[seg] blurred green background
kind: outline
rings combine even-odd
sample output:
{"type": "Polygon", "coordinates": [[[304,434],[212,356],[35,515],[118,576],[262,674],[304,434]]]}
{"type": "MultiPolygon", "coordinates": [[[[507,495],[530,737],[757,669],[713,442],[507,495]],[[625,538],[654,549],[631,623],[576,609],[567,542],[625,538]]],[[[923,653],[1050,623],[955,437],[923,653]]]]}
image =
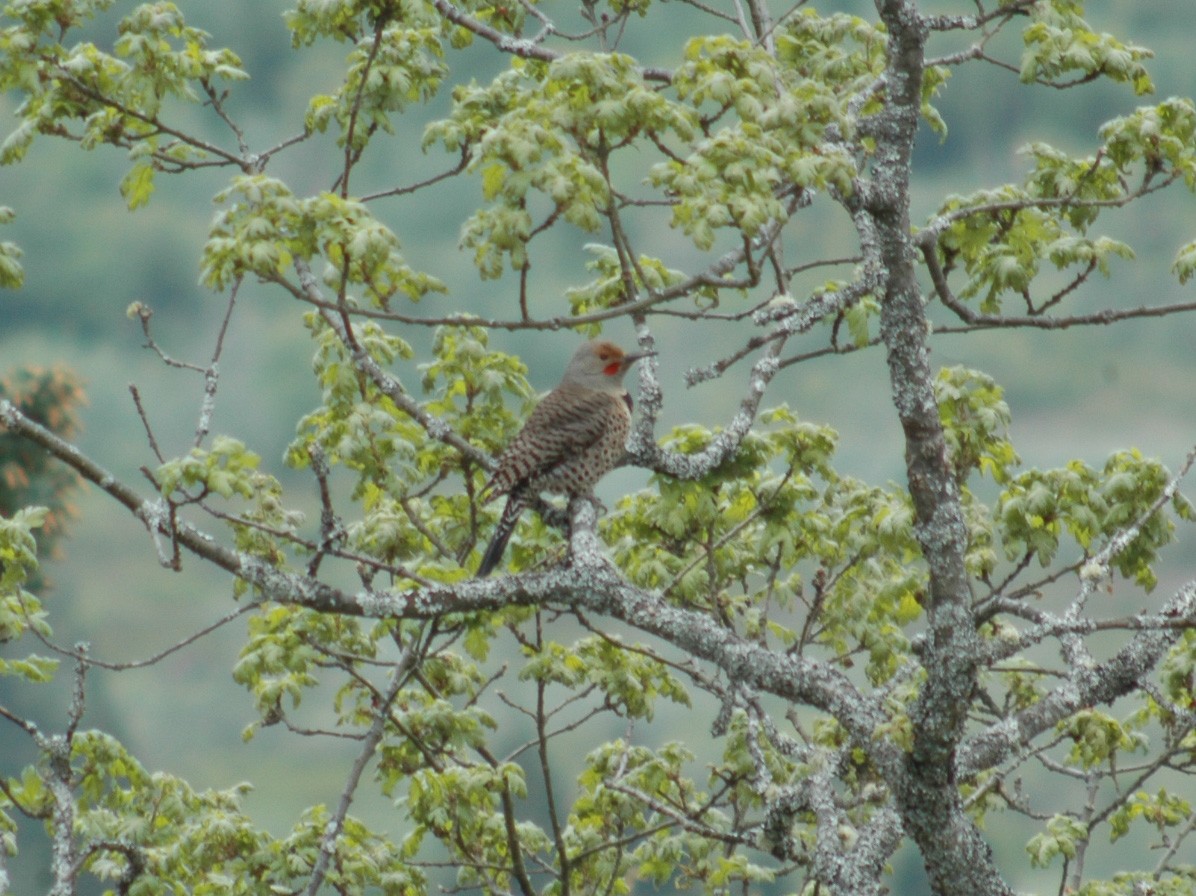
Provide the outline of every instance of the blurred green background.
{"type": "MultiPolygon", "coordinates": [[[[25,287],[0,296],[0,371],[23,365],[69,365],[83,378],[89,398],[80,445],[119,477],[140,484],[139,466],[154,463],[128,390],[135,383],[166,454],[184,452],[191,444],[204,384],[196,374],[163,367],[124,310],[135,299],[152,306],[155,338],[175,358],[206,364],[226,302],[198,285],[198,258],[213,211],[211,199],[233,173],[218,169],[159,179],[149,207],[130,214],[117,189],[128,162],[117,149],[82,152],[76,146],[39,137],[24,164],[0,169],[0,203],[17,212],[0,234],[24,249],[25,287]]],[[[1134,446],[1176,468],[1195,440],[1193,318],[1187,316],[1049,333],[1019,331],[937,338],[934,363],[977,366],[1001,382],[1013,411],[1013,439],[1026,465],[1047,467],[1077,456],[1097,465],[1115,448],[1134,446]]],[[[149,767],[170,769],[200,787],[226,787],[245,778],[257,785],[248,807],[271,831],[282,832],[311,801],[335,802],[354,747],[264,729],[246,745],[241,730],[256,718],[251,703],[230,680],[245,623],[240,620],[146,670],[91,675],[85,724],[109,730],[149,767]]],[[[122,661],[150,656],[229,611],[230,580],[187,560],[182,575],[160,569],[145,530],[94,489],[85,492],[62,557],[50,564],[47,605],[59,644],[86,640],[97,658],[122,661]]],[[[951,132],[945,142],[926,129],[915,160],[915,224],[947,196],[1018,179],[1025,165],[1017,149],[1034,139],[1080,154],[1095,146],[1098,125],[1149,100],[1116,85],[1089,85],[1068,93],[1022,87],[1012,73],[976,65],[955,73],[938,104],[951,132]]],[[[225,348],[214,431],[238,437],[263,456],[263,466],[310,501],[314,488],[280,462],[299,416],[318,401],[300,309],[280,291],[245,285],[225,348]]],[[[189,20],[238,53],[253,80],[236,86],[229,107],[256,151],[299,133],[310,94],[335,91],[346,45],[292,49],[281,18],[288,0],[208,0],[181,6],[189,20]]],[[[804,418],[829,423],[841,433],[840,468],[872,481],[901,480],[902,450],[881,352],[872,350],[795,365],[778,378],[768,403],[787,402],[804,418]]],[[[376,202],[376,213],[396,230],[409,263],[448,282],[449,293],[426,300],[428,316],[482,307],[511,317],[513,282],[481,282],[457,242],[460,225],[481,199],[477,180],[457,179],[421,197],[376,202]]],[[[1077,311],[1193,300],[1196,284],[1181,286],[1167,272],[1178,248],[1196,237],[1196,198],[1176,189],[1104,218],[1096,229],[1130,242],[1139,256],[1086,286],[1067,308],[1077,311]]],[[[1190,51],[1196,8],[1189,0],[1141,3],[1088,3],[1088,19],[1099,29],[1153,49],[1157,97],[1196,94],[1196,61],[1190,51]]],[[[739,401],[743,370],[693,391],[681,385],[685,370],[728,353],[719,336],[665,323],[659,330],[667,398],[666,424],[725,422],[739,401]]],[[[358,193],[416,181],[452,164],[440,149],[419,150],[423,123],[448,109],[447,92],[397,123],[397,134],[377,140],[354,187],[358,193]]],[[[583,245],[595,237],[562,231],[537,258],[537,298],[550,308],[564,289],[585,279],[583,245]]],[[[329,188],[340,151],[323,135],[277,158],[267,170],[303,194],[329,188]]],[[[551,387],[576,340],[568,334],[494,334],[495,347],[524,353],[536,388],[551,387]]],[[[54,729],[64,721],[65,681],[36,694],[0,683],[0,701],[54,729]]],[[[851,237],[841,217],[821,218],[817,206],[800,225],[807,255],[841,254],[851,237]]],[[[627,50],[664,66],[680,57],[681,32],[656,26],[627,50]]],[[[14,893],[45,892],[44,857],[32,850],[13,861],[14,893]]],[[[504,64],[497,54],[477,48],[450,60],[457,78],[486,78],[504,64]]],[[[1190,537],[1168,554],[1160,588],[1167,589],[1191,568],[1190,537]]],[[[206,109],[184,109],[185,123],[230,143],[206,109]]],[[[605,480],[600,493],[609,500],[645,477],[625,470],[605,480]]],[[[133,5],[119,2],[90,37],[110,43],[115,19],[133,5]]],[[[16,737],[0,729],[4,773],[17,768],[16,737]]],[[[391,807],[363,800],[354,811],[383,823],[395,817],[391,807]]],[[[679,236],[670,244],[676,267],[697,259],[679,236]]],[[[0,122],[9,129],[18,98],[1,97],[0,122]]],[[[658,4],[651,14],[659,23],[684,11],[675,4],[658,4]]],[[[998,846],[1006,861],[1021,866],[1019,842],[998,846]]],[[[916,858],[899,876],[917,893],[916,858]]],[[[826,334],[817,331],[792,350],[818,347],[826,334]]],[[[430,334],[413,329],[401,334],[420,347],[430,334]]],[[[621,322],[608,332],[628,342],[631,329],[621,322]]],[[[998,48],[1016,63],[1018,47],[1008,40],[998,48]]],[[[867,16],[870,3],[842,4],[867,16]]],[[[1014,888],[1034,886],[1030,872],[1014,888]]]]}

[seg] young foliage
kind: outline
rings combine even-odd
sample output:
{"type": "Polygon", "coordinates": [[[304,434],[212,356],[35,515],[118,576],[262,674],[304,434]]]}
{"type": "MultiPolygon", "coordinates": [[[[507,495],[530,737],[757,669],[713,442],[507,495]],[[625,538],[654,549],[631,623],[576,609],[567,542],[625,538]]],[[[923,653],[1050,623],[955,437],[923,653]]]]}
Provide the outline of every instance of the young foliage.
{"type": "MultiPolygon", "coordinates": [[[[783,892],[875,894],[911,886],[892,872],[901,844],[913,845],[933,892],[1007,896],[1021,871],[1002,837],[1015,838],[1042,889],[1094,894],[1192,892],[1193,812],[1196,584],[1173,585],[1161,562],[1193,514],[1174,462],[1131,447],[1046,468],[1017,443],[1013,399],[959,337],[947,367],[933,354],[938,332],[1054,330],[1190,311],[1190,303],[1097,305],[1094,281],[1137,263],[1144,242],[1120,216],[1153,194],[1196,190],[1196,106],[1178,96],[1134,108],[1153,88],[1146,50],[1099,29],[1080,0],[873,4],[644,2],[510,3],[499,0],[297,0],[280,20],[291,45],[285,83],[303,94],[277,144],[236,99],[253,89],[233,35],[202,31],[202,3],[12,0],[0,19],[0,85],[17,113],[0,162],[39,164],[43,137],[127,151],[120,191],[131,210],[148,203],[161,179],[223,168],[206,237],[195,253],[201,286],[229,300],[208,361],[180,362],[155,341],[147,305],[130,306],[157,358],[204,381],[195,430],[161,439],[137,391],[137,459],[92,456],[71,443],[79,387],[64,375],[26,372],[0,394],[0,676],[24,690],[65,678],[72,694],[47,722],[3,696],[0,725],[27,752],[0,767],[0,847],[6,860],[42,832],[53,893],[425,893],[440,890],[587,896],[665,886],[713,896],[783,892]],[[280,750],[279,771],[308,804],[288,825],[266,832],[245,808],[249,783],[203,791],[170,772],[151,772],[106,730],[82,725],[97,676],[162,661],[207,630],[142,663],[104,662],[56,642],[38,552],[61,534],[75,477],[83,477],[147,528],[155,561],[187,577],[195,563],[224,570],[246,632],[231,674],[240,702],[213,701],[214,724],[235,721],[245,738],[326,737],[349,749],[339,794],[312,793],[280,750]],[[564,363],[562,329],[627,343],[633,327],[641,358],[626,382],[637,401],[625,455],[595,500],[529,494],[499,576],[473,575],[503,508],[485,490],[496,462],[564,363]],[[983,169],[951,195],[938,195],[913,147],[925,122],[951,153],[952,74],[967,65],[1056,93],[1104,80],[1127,99],[1072,151],[1032,138],[1010,183],[993,183],[983,169]],[[231,313],[249,284],[270,314],[295,315],[307,329],[306,370],[258,375],[234,397],[218,387],[243,323],[231,313]],[[803,408],[806,382],[840,383],[851,354],[883,352],[889,400],[841,410],[894,417],[896,440],[858,447],[803,408]],[[242,398],[287,450],[258,446],[216,409],[242,398]],[[273,377],[311,378],[299,420],[274,420],[273,377]],[[459,253],[431,251],[430,218],[452,218],[459,253]],[[847,472],[862,453],[901,473],[874,482],[847,472]],[[349,814],[370,796],[382,824],[349,814]],[[410,178],[417,151],[440,169],[410,178]],[[1108,842],[1118,871],[1090,860],[1108,842]]],[[[1196,244],[1183,234],[1171,270],[1182,285],[1196,269],[1196,244]]],[[[0,244],[0,285],[22,284],[19,247],[0,244]]],[[[529,448],[525,480],[545,475],[529,448]]]]}

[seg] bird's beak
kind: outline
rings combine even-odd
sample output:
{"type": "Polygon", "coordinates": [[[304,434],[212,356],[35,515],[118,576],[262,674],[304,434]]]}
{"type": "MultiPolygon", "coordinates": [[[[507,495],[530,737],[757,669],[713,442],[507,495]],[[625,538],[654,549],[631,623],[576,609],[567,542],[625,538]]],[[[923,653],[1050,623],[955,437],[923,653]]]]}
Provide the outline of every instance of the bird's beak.
{"type": "Polygon", "coordinates": [[[647,357],[653,357],[657,355],[657,351],[644,351],[624,355],[623,361],[625,366],[629,366],[633,363],[647,357]]]}

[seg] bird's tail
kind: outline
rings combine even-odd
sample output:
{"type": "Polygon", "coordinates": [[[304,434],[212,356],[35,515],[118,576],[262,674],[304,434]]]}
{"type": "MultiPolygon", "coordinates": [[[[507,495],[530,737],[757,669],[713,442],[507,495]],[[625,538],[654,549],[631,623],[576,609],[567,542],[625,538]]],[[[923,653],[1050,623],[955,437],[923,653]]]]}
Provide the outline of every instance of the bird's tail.
{"type": "Polygon", "coordinates": [[[476,574],[476,578],[483,578],[490,574],[501,560],[519,517],[527,503],[523,496],[516,492],[509,495],[503,512],[493,536],[484,553],[476,574]]]}

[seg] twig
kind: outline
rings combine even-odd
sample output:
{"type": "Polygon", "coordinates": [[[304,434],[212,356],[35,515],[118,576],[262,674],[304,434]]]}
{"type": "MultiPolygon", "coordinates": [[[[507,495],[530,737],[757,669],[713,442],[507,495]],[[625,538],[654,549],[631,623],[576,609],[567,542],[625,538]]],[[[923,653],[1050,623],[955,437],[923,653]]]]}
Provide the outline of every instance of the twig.
{"type": "Polygon", "coordinates": [[[390,685],[376,710],[376,715],[350,772],[336,811],[325,827],[319,850],[305,894],[309,896],[315,896],[324,881],[330,859],[336,848],[336,842],[342,831],[353,797],[365,768],[372,759],[385,731],[389,716],[390,707],[418,663],[421,654],[419,637],[407,649],[394,668],[390,685]]]}
{"type": "Polygon", "coordinates": [[[378,199],[409,194],[451,178],[463,172],[468,165],[470,159],[468,147],[462,147],[460,159],[456,165],[449,169],[426,179],[407,186],[390,188],[386,190],[364,195],[360,198],[363,203],[378,199]]]}
{"type": "MultiPolygon", "coordinates": [[[[433,0],[433,5],[443,17],[491,43],[499,50],[523,58],[551,62],[560,58],[562,54],[549,49],[529,39],[515,37],[505,34],[473,17],[468,15],[446,0],[433,0]]],[[[672,83],[672,73],[664,69],[649,67],[641,68],[641,75],[645,80],[672,83]]]]}
{"type": "Polygon", "coordinates": [[[171,367],[203,373],[204,368],[190,362],[180,361],[169,356],[155,341],[150,331],[150,321],[154,313],[152,308],[140,302],[136,302],[129,309],[130,315],[135,315],[139,321],[146,339],[145,347],[153,350],[164,364],[171,367]]]}
{"type": "Polygon", "coordinates": [[[194,443],[197,448],[210,431],[211,418],[215,408],[215,397],[219,381],[219,361],[223,354],[224,342],[237,301],[238,294],[243,281],[242,277],[238,276],[231,285],[226,309],[219,328],[211,359],[207,368],[203,371],[205,380],[204,395],[194,443]]]}
{"type": "MultiPolygon", "coordinates": [[[[100,105],[151,127],[156,131],[170,135],[182,143],[215,157],[215,161],[207,163],[218,165],[235,165],[247,173],[252,173],[249,161],[216,145],[165,124],[155,116],[148,116],[117,101],[88,85],[63,66],[57,64],[54,68],[55,76],[68,83],[87,98],[100,105]]],[[[159,158],[165,163],[187,167],[176,158],[154,152],[154,158],[159,158]]],[[[121,141],[119,145],[133,145],[134,141],[121,141]]]]}
{"type": "Polygon", "coordinates": [[[352,354],[354,365],[371,379],[374,383],[396,406],[414,419],[434,438],[456,449],[472,461],[487,469],[491,469],[494,462],[488,455],[461,437],[446,424],[419,406],[396,379],[387,373],[359,346],[354,347],[355,339],[352,332],[335,313],[341,311],[341,305],[324,301],[318,282],[306,261],[297,258],[294,263],[302,284],[304,299],[318,305],[324,310],[324,319],[352,354]]]}
{"type": "Polygon", "coordinates": [[[52,642],[34,628],[30,629],[42,644],[56,653],[97,668],[118,672],[144,668],[152,666],[169,656],[181,650],[259,606],[258,602],[248,602],[159,652],[143,659],[123,662],[113,662],[96,659],[86,650],[66,648],[52,642]]]}
{"type": "Polygon", "coordinates": [[[312,471],[317,480],[321,506],[320,529],[320,541],[307,567],[307,575],[312,578],[317,574],[323,558],[334,549],[336,544],[343,537],[344,531],[332,505],[331,493],[328,481],[329,470],[322,448],[316,443],[311,443],[307,449],[312,471]]]}
{"type": "Polygon", "coordinates": [[[201,85],[208,97],[212,109],[231,131],[237,140],[239,149],[243,157],[249,158],[251,154],[242,129],[233,121],[224,108],[223,101],[228,94],[227,90],[222,94],[218,93],[209,79],[205,77],[201,81],[201,85]]]}
{"type": "Polygon", "coordinates": [[[347,199],[349,195],[349,184],[351,172],[360,155],[360,147],[355,146],[355,138],[360,110],[366,86],[369,81],[371,71],[380,49],[384,32],[391,16],[391,12],[382,12],[377,15],[374,25],[374,33],[367,56],[361,71],[357,87],[349,112],[349,116],[344,135],[344,166],[337,180],[339,185],[341,197],[347,199]]]}
{"type": "Polygon", "coordinates": [[[135,407],[144,429],[151,449],[159,463],[165,463],[165,458],[159,446],[153,429],[149,421],[136,384],[130,383],[128,387],[132,397],[135,407]]]}
{"type": "Polygon", "coordinates": [[[947,308],[964,322],[965,326],[936,326],[934,332],[938,334],[962,333],[985,329],[1026,327],[1049,330],[1069,328],[1075,326],[1108,325],[1125,320],[1169,315],[1196,311],[1196,301],[1175,303],[1159,306],[1143,306],[1127,309],[1105,309],[1090,314],[1059,317],[990,315],[976,312],[964,305],[951,289],[937,254],[936,237],[925,231],[919,237],[918,242],[937,297],[947,308]]]}

